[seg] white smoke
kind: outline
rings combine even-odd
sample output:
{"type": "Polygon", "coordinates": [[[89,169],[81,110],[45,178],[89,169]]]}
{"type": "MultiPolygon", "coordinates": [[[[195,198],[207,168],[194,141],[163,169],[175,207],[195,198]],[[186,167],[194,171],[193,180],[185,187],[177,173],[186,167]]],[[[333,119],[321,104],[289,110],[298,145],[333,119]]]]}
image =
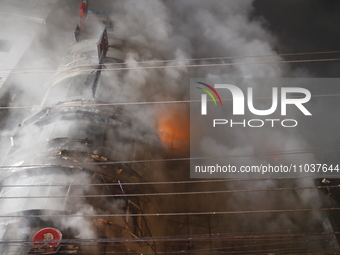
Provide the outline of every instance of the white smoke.
{"type": "MultiPolygon", "coordinates": [[[[123,78],[125,94],[134,96],[128,100],[134,99],[138,101],[175,99],[179,100],[188,97],[189,78],[201,78],[227,80],[231,78],[276,78],[306,76],[306,70],[300,69],[292,70],[288,64],[274,63],[284,60],[273,50],[278,40],[264,28],[264,20],[252,16],[253,8],[253,1],[209,1],[199,0],[163,1],[151,0],[139,1],[127,0],[113,2],[115,31],[117,37],[127,42],[127,47],[123,49],[127,56],[127,66],[132,68],[146,66],[137,62],[155,60],[174,60],[169,62],[153,64],[167,66],[192,64],[231,63],[236,65],[219,67],[175,68],[167,68],[163,70],[143,69],[127,70],[123,78]],[[213,57],[236,57],[213,61],[209,60],[191,61],[187,59],[206,58],[213,57]],[[242,63],[264,62],[270,60],[273,64],[237,64],[242,63]],[[259,58],[255,57],[240,58],[236,56],[257,56],[266,54],[268,57],[259,58]]],[[[279,129],[265,129],[255,135],[251,132],[237,129],[228,134],[225,140],[216,141],[208,137],[202,138],[201,145],[202,150],[206,156],[227,155],[249,155],[265,151],[287,151],[308,148],[309,144],[304,138],[300,131],[290,131],[279,129]]],[[[236,194],[232,197],[227,196],[232,202],[227,203],[226,208],[237,210],[281,209],[310,207],[315,208],[320,207],[320,202],[315,202],[316,192],[309,190],[302,191],[268,192],[236,194]]],[[[307,227],[319,221],[323,217],[316,213],[309,217],[307,222],[305,218],[293,214],[283,213],[267,221],[267,216],[259,216],[257,220],[242,218],[242,223],[240,229],[265,229],[272,230],[295,229],[303,226],[307,227]]],[[[232,183],[224,188],[247,189],[269,189],[278,187],[283,184],[279,181],[255,181],[247,183],[232,183]]],[[[307,163],[316,162],[312,155],[299,155],[295,157],[287,158],[285,163],[302,162],[307,163]]],[[[313,186],[312,181],[291,181],[295,184],[284,183],[295,187],[313,186]]],[[[253,164],[266,162],[267,158],[256,158],[249,161],[253,164]]],[[[211,208],[222,202],[215,200],[211,208]]],[[[237,162],[237,159],[228,159],[228,163],[237,162]]],[[[201,212],[206,208],[200,207],[201,212]]]]}
{"type": "MultiPolygon", "coordinates": [[[[195,64],[212,64],[209,60],[189,61],[196,58],[273,55],[269,58],[261,58],[261,61],[269,60],[274,62],[282,60],[274,50],[276,39],[264,29],[262,21],[251,16],[253,9],[253,0],[234,1],[178,0],[126,0],[122,1],[112,1],[113,11],[112,18],[114,25],[114,37],[123,41],[122,50],[128,70],[111,72],[103,70],[102,79],[110,90],[98,90],[98,98],[104,97],[114,102],[136,102],[189,99],[189,77],[229,79],[230,78],[268,78],[290,76],[297,76],[301,71],[291,70],[288,65],[275,63],[266,65],[242,65],[189,68],[182,65],[195,64]],[[160,69],[142,69],[153,65],[169,67],[160,69]],[[159,61],[161,60],[172,60],[167,62],[140,63],[144,61],[159,61]],[[177,65],[181,68],[171,67],[177,65]]],[[[277,192],[246,193],[223,196],[224,202],[220,197],[213,199],[208,197],[210,204],[199,201],[177,203],[177,197],[158,203],[162,209],[190,211],[195,209],[199,211],[220,209],[225,210],[246,210],[298,208],[303,206],[316,208],[320,206],[318,202],[314,202],[315,192],[306,190],[298,193],[292,192],[283,193],[277,192]]],[[[206,137],[202,139],[201,147],[207,149],[206,154],[216,155],[216,153],[228,155],[241,154],[255,154],[259,149],[274,150],[288,150],[305,148],[308,144],[300,133],[277,130],[271,132],[272,139],[265,139],[268,130],[264,130],[259,137],[254,137],[251,132],[236,131],[228,135],[229,141],[217,141],[206,137]]],[[[296,229],[300,226],[305,227],[319,219],[320,215],[316,214],[307,221],[302,217],[282,213],[275,216],[259,216],[256,220],[244,217],[235,221],[234,226],[237,230],[269,230],[296,229]]],[[[272,189],[281,185],[296,186],[314,185],[308,181],[281,184],[278,180],[243,183],[233,183],[219,188],[228,189],[272,189]]],[[[63,220],[63,224],[77,230],[81,229],[84,238],[90,238],[96,235],[90,222],[77,217],[63,220]]],[[[158,112],[167,106],[158,107],[140,107],[131,114],[152,127],[156,126],[154,119],[158,112]]],[[[79,215],[97,214],[104,211],[93,208],[80,199],[76,210],[79,215]]],[[[213,64],[258,62],[259,58],[230,58],[214,60],[213,64]]],[[[41,64],[52,65],[50,57],[38,56],[35,52],[32,56],[32,63],[28,62],[26,66],[37,66],[41,64]]],[[[22,87],[23,93],[30,98],[35,98],[39,86],[22,87]]],[[[175,178],[186,177],[188,170],[178,163],[176,172],[181,173],[175,178]]],[[[174,173],[149,173],[160,179],[165,179],[174,173]]],[[[57,49],[53,54],[62,54],[66,46],[57,49]]],[[[39,78],[29,79],[30,84],[38,84],[39,78]]],[[[314,159],[310,155],[303,158],[307,163],[314,159]]],[[[262,162],[262,157],[251,162],[262,162]]],[[[16,81],[20,84],[25,78],[21,78],[16,81]]],[[[162,231],[167,232],[170,225],[162,231]]],[[[78,195],[85,194],[82,190],[78,195]]],[[[65,30],[60,33],[65,36],[65,30]]],[[[185,111],[188,106],[182,106],[185,111]]],[[[66,29],[68,34],[71,29],[66,29]]],[[[91,8],[95,8],[94,2],[91,8]]],[[[121,211],[118,205],[117,211],[121,211]]]]}

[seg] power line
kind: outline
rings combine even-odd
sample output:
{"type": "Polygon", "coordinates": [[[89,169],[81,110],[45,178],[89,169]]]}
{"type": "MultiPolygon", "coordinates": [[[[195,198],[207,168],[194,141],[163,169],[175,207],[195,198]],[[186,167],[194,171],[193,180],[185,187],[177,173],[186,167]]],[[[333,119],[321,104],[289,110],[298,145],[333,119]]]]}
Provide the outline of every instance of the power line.
{"type": "Polygon", "coordinates": [[[193,195],[216,194],[239,193],[265,192],[274,191],[281,191],[304,190],[327,189],[331,188],[334,189],[340,188],[340,186],[330,186],[319,186],[301,187],[283,188],[261,189],[239,190],[235,190],[203,191],[181,192],[154,193],[132,193],[134,194],[128,193],[123,194],[101,195],[80,195],[72,196],[74,195],[66,196],[16,196],[12,197],[0,196],[0,200],[3,199],[22,199],[26,198],[33,199],[40,199],[47,198],[51,199],[68,198],[94,198],[98,197],[102,198],[117,197],[131,197],[154,196],[162,196],[185,195],[193,195]]]}
{"type": "MultiPolygon", "coordinates": [[[[329,238],[330,235],[334,236],[339,232],[313,232],[309,231],[306,233],[297,233],[279,234],[275,233],[263,234],[263,232],[251,232],[232,234],[224,233],[188,236],[167,236],[163,237],[159,236],[153,237],[127,238],[81,239],[63,239],[61,243],[88,243],[86,247],[94,246],[98,247],[108,246],[105,244],[110,244],[110,247],[125,246],[127,241],[130,246],[139,246],[142,244],[136,244],[139,242],[172,242],[174,241],[179,242],[198,241],[202,242],[215,241],[221,241],[234,243],[235,241],[240,242],[247,242],[247,245],[229,246],[223,246],[207,249],[188,249],[190,250],[183,249],[179,251],[156,252],[160,254],[167,253],[180,253],[189,254],[195,252],[211,251],[215,253],[224,252],[223,254],[230,254],[242,252],[241,248],[247,248],[247,252],[249,247],[267,249],[262,246],[269,246],[299,243],[321,241],[333,240],[337,237],[329,238]],[[292,238],[306,238],[307,236],[308,239],[289,241],[292,238]],[[276,240],[281,241],[278,243],[268,243],[268,241],[274,241],[276,240]],[[310,238],[314,236],[317,237],[324,236],[324,238],[310,238]],[[227,251],[222,249],[232,249],[235,251],[227,251]],[[260,241],[267,242],[265,243],[257,243],[260,241]],[[92,243],[97,242],[97,245],[92,243]],[[250,242],[257,242],[248,244],[250,242]]],[[[27,246],[31,245],[34,241],[14,240],[10,241],[8,240],[0,241],[0,244],[4,244],[7,246],[19,247],[19,245],[23,245],[27,246]]],[[[298,248],[290,247],[289,249],[300,249],[298,248]]],[[[82,253],[86,254],[89,252],[83,251],[82,253]]],[[[154,252],[143,252],[147,254],[154,252]]],[[[113,253],[121,253],[117,251],[113,253]]]]}
{"type": "MultiPolygon", "coordinates": [[[[237,56],[227,56],[217,57],[195,58],[172,59],[158,60],[153,60],[137,61],[131,62],[133,61],[129,61],[122,63],[116,63],[96,64],[95,65],[96,66],[113,66],[117,65],[138,64],[161,63],[173,62],[192,61],[196,61],[217,60],[232,59],[255,58],[271,57],[286,56],[293,56],[310,55],[325,54],[329,54],[340,53],[340,51],[320,51],[316,52],[307,52],[285,53],[269,54],[259,55],[237,56]]],[[[37,70],[52,69],[56,69],[57,72],[59,68],[64,67],[64,68],[68,66],[51,66],[49,67],[24,68],[2,69],[0,69],[0,74],[2,71],[25,70],[37,70]]],[[[78,65],[77,67],[89,67],[94,66],[94,65],[78,65]]]]}
{"type": "Polygon", "coordinates": [[[138,217],[142,216],[147,217],[175,216],[193,216],[216,215],[227,215],[250,214],[258,214],[279,213],[283,213],[296,212],[294,213],[303,212],[328,211],[340,211],[340,208],[304,208],[302,209],[286,209],[266,210],[262,210],[226,211],[218,211],[196,212],[178,212],[152,213],[130,214],[100,214],[82,215],[78,214],[72,215],[61,214],[57,214],[25,215],[0,215],[0,218],[32,218],[49,217],[60,218],[64,217],[79,218],[108,217],[126,217],[127,215],[130,217],[138,217]]]}
{"type": "MultiPolygon", "coordinates": [[[[158,242],[171,241],[177,241],[182,242],[191,241],[201,241],[218,240],[225,239],[228,241],[240,240],[243,241],[243,240],[247,241],[256,239],[262,241],[275,240],[279,240],[283,238],[297,238],[314,237],[325,236],[326,237],[330,235],[334,236],[340,234],[338,231],[322,232],[306,232],[296,233],[288,231],[283,233],[271,232],[265,232],[269,234],[263,234],[263,232],[251,232],[229,233],[216,233],[196,235],[178,235],[156,236],[149,236],[134,238],[136,237],[128,237],[106,238],[102,238],[62,239],[62,243],[73,243],[77,241],[81,243],[90,243],[89,245],[94,242],[103,243],[112,243],[120,245],[123,243],[146,242],[154,241],[158,242]]],[[[1,240],[0,244],[9,243],[24,243],[22,242],[29,244],[37,241],[30,240],[32,241],[14,240],[1,240]]]]}
{"type": "MultiPolygon", "coordinates": [[[[139,67],[130,67],[110,68],[100,69],[103,73],[105,71],[115,71],[132,70],[155,69],[179,68],[186,68],[203,67],[207,67],[230,66],[248,65],[267,64],[276,64],[299,63],[307,63],[324,62],[339,61],[340,58],[330,58],[328,59],[318,59],[290,60],[272,61],[256,62],[252,62],[240,63],[242,62],[234,63],[223,63],[207,64],[177,65],[161,66],[139,67]]],[[[76,67],[72,69],[63,70],[59,73],[71,73],[88,72],[92,72],[98,70],[100,68],[82,69],[76,69],[79,67],[76,67]]],[[[23,71],[19,72],[20,71],[8,72],[0,72],[0,74],[4,75],[8,74],[21,74],[44,73],[55,73],[54,69],[53,71],[46,71],[32,72],[34,71],[27,72],[23,71]]]]}
{"type": "MultiPolygon", "coordinates": [[[[227,247],[215,248],[209,250],[195,249],[187,249],[183,248],[182,250],[174,251],[157,252],[151,251],[147,252],[143,251],[142,252],[132,251],[106,251],[96,252],[96,254],[125,254],[123,255],[131,254],[135,255],[136,254],[194,254],[196,255],[198,251],[201,254],[237,254],[256,254],[263,253],[267,254],[271,252],[284,252],[285,255],[288,252],[294,252],[294,254],[303,254],[296,252],[300,250],[307,251],[304,249],[311,246],[306,247],[307,243],[304,247],[299,246],[299,247],[275,248],[271,248],[270,250],[263,248],[260,250],[251,250],[247,249],[243,250],[235,250],[231,251],[231,249],[239,248],[234,246],[227,247]]],[[[327,253],[325,253],[325,249],[319,250],[322,248],[316,247],[313,249],[307,249],[312,252],[307,254],[322,254],[318,252],[322,252],[324,254],[339,254],[333,252],[338,251],[340,250],[333,250],[327,249],[327,253]]],[[[330,241],[333,239],[316,239],[298,241],[294,242],[281,242],[282,245],[286,244],[297,243],[311,242],[320,241],[330,241]]],[[[93,251],[80,251],[76,254],[93,254],[93,251]]],[[[244,248],[253,247],[255,245],[245,245],[244,248]]],[[[266,246],[271,244],[261,244],[255,246],[266,246]]],[[[112,248],[112,246],[108,246],[106,247],[112,248]]],[[[279,242],[274,245],[280,244],[279,242]]]]}
{"type": "MultiPolygon", "coordinates": [[[[61,167],[76,166],[99,165],[109,165],[122,164],[137,163],[160,162],[186,161],[193,160],[201,160],[221,158],[237,158],[258,157],[269,156],[288,155],[311,154],[325,152],[339,152],[340,149],[323,149],[315,150],[311,149],[309,150],[299,150],[277,151],[265,152],[253,154],[218,155],[214,156],[196,157],[173,158],[163,159],[154,159],[132,160],[119,161],[105,162],[90,162],[78,163],[72,162],[72,164],[65,165],[65,164],[61,165],[53,164],[41,164],[27,165],[13,166],[9,165],[5,166],[0,166],[0,168],[5,169],[11,169],[30,168],[33,170],[37,167],[61,167]]],[[[340,168],[339,170],[332,170],[335,172],[340,172],[340,168]]],[[[3,172],[8,170],[0,170],[3,172]]]]}
{"type": "MultiPolygon", "coordinates": [[[[154,101],[136,102],[132,102],[110,103],[93,103],[81,102],[77,103],[71,102],[71,104],[58,104],[47,106],[32,105],[20,106],[0,106],[0,109],[25,109],[36,108],[34,109],[43,108],[47,108],[51,109],[54,108],[58,108],[71,107],[69,106],[75,107],[80,106],[78,107],[95,106],[93,107],[102,106],[108,106],[141,105],[145,105],[166,104],[189,103],[199,103],[202,101],[200,100],[171,100],[167,101],[154,101]]],[[[313,95],[310,97],[331,97],[340,96],[340,93],[332,93],[330,94],[321,94],[313,95]]],[[[255,100],[272,99],[271,97],[257,97],[253,99],[255,100]]],[[[224,101],[231,101],[234,99],[230,98],[226,98],[228,99],[221,99],[224,101]]],[[[213,101],[211,100],[206,100],[209,101],[213,101]]]]}
{"type": "MultiPolygon", "coordinates": [[[[270,181],[277,180],[283,180],[306,179],[311,179],[316,177],[310,176],[301,176],[297,177],[290,177],[256,178],[233,179],[224,179],[214,180],[216,179],[189,181],[170,181],[148,182],[137,182],[131,183],[127,182],[123,183],[124,182],[118,183],[101,183],[79,184],[71,183],[66,185],[64,184],[28,184],[6,185],[1,185],[2,188],[9,187],[38,187],[55,186],[60,187],[67,186],[77,186],[75,187],[82,186],[114,186],[129,185],[133,186],[140,185],[158,185],[189,184],[206,183],[210,183],[233,182],[246,182],[259,181],[272,180],[270,181]]],[[[327,175],[327,178],[340,177],[337,175],[327,175]]]]}

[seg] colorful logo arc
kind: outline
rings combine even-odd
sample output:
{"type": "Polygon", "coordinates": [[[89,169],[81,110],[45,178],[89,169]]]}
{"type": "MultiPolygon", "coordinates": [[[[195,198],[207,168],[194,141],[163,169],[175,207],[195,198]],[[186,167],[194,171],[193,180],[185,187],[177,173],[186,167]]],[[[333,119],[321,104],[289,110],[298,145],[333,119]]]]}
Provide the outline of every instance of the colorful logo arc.
{"type": "MultiPolygon", "coordinates": [[[[220,105],[222,105],[223,104],[220,96],[216,90],[211,86],[205,83],[199,82],[197,82],[197,83],[202,85],[206,87],[212,91],[217,97],[219,101],[220,105]]],[[[208,94],[212,99],[215,105],[217,106],[216,98],[214,96],[210,91],[204,88],[198,87],[197,88],[202,90],[208,94]]]]}

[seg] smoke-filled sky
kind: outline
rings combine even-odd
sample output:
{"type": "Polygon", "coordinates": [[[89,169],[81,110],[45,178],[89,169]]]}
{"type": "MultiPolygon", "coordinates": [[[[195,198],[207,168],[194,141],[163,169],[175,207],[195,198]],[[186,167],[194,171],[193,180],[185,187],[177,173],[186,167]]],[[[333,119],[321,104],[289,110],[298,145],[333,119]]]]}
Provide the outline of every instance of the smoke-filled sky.
{"type": "MultiPolygon", "coordinates": [[[[329,38],[334,38],[335,31],[327,28],[334,23],[329,20],[337,19],[336,14],[332,13],[334,9],[321,8],[316,4],[309,7],[316,13],[322,12],[318,17],[319,23],[311,17],[306,17],[303,22],[293,22],[295,17],[304,16],[307,6],[277,2],[276,8],[280,15],[273,15],[271,6],[251,1],[201,1],[197,0],[135,1],[116,1],[113,8],[119,12],[114,15],[117,33],[131,44],[130,60],[141,61],[147,59],[171,59],[266,55],[272,55],[278,53],[287,53],[330,50],[337,50],[336,45],[328,42],[329,38]],[[320,34],[310,39],[310,33],[316,29],[320,34]],[[322,37],[330,47],[320,47],[322,42],[322,37]],[[291,20],[293,24],[283,19],[291,20]]],[[[157,71],[149,77],[150,73],[140,76],[136,72],[132,77],[141,83],[139,89],[150,91],[152,99],[186,98],[189,84],[188,77],[201,78],[260,77],[264,78],[275,77],[320,77],[335,76],[337,62],[289,65],[281,64],[222,67],[171,69],[160,73],[161,80],[157,71]]],[[[218,141],[202,137],[201,146],[205,153],[223,153],[227,155],[238,154],[251,154],[259,151],[309,149],[326,140],[328,141],[327,146],[334,146],[339,124],[336,119],[327,125],[317,124],[306,129],[287,130],[283,131],[278,129],[264,130],[257,136],[249,130],[234,130],[218,141]]],[[[235,202],[229,205],[231,209],[287,208],[317,207],[321,204],[315,200],[315,192],[299,192],[301,193],[267,194],[236,195],[231,199],[235,202]]],[[[311,225],[320,215],[297,218],[293,215],[283,214],[271,223],[266,223],[266,216],[257,221],[246,219],[242,222],[243,226],[256,229],[260,224],[263,229],[287,229],[305,225],[311,225]]],[[[232,184],[227,188],[263,188],[278,187],[282,184],[267,181],[249,184],[232,184]]],[[[216,61],[198,61],[194,64],[252,62],[257,62],[257,57],[247,59],[231,59],[216,61]]],[[[288,184],[295,186],[310,186],[313,182],[303,181],[288,184]]],[[[294,58],[275,56],[264,60],[275,61],[294,58]]],[[[329,117],[336,113],[336,108],[322,113],[325,117],[329,117]]],[[[313,155],[302,156],[305,162],[313,162],[313,155]]],[[[317,57],[308,55],[299,59],[312,59],[317,57]]],[[[323,59],[335,56],[324,54],[323,59]]],[[[265,162],[266,159],[257,159],[257,162],[265,162]]],[[[324,91],[321,87],[316,93],[324,91]]],[[[214,203],[212,198],[210,206],[214,203]]]]}
{"type": "MultiPolygon", "coordinates": [[[[110,102],[135,102],[189,99],[189,78],[247,78],[258,77],[262,78],[285,77],[338,77],[339,62],[327,62],[289,65],[276,63],[268,65],[245,65],[190,68],[186,67],[159,69],[132,69],[146,66],[138,62],[153,60],[174,60],[156,65],[174,65],[239,63],[262,61],[257,58],[189,61],[186,59],[199,58],[245,56],[274,55],[270,58],[264,58],[263,61],[281,61],[295,57],[280,57],[276,53],[314,52],[321,51],[338,50],[339,24],[339,15],[340,5],[339,1],[322,1],[312,0],[308,1],[242,0],[166,0],[162,1],[152,0],[138,0],[90,1],[90,10],[109,12],[115,27],[114,36],[124,41],[122,51],[129,69],[120,75],[103,71],[102,80],[111,86],[110,93],[100,93],[96,96],[110,96],[110,102]]],[[[213,152],[215,148],[221,148],[224,153],[251,154],[262,149],[269,150],[278,150],[309,149],[321,143],[325,146],[336,146],[337,131],[340,123],[336,119],[336,107],[330,112],[326,112],[325,116],[333,121],[326,126],[319,123],[307,129],[297,129],[291,132],[279,130],[263,130],[262,136],[254,137],[252,132],[236,130],[229,134],[228,141],[214,141],[202,138],[202,146],[213,152]]],[[[310,207],[317,208],[321,204],[313,199],[315,192],[302,192],[297,195],[293,192],[286,195],[272,193],[264,195],[236,195],[230,199],[233,203],[225,203],[227,207],[236,210],[290,208],[310,207]]],[[[305,226],[320,216],[311,217],[306,220],[302,217],[282,214],[277,219],[273,218],[267,225],[265,216],[258,222],[246,220],[240,225],[240,230],[252,226],[256,229],[263,228],[271,230],[289,229],[298,226],[305,226]]],[[[65,18],[67,12],[77,16],[80,1],[69,2],[60,0],[60,9],[55,11],[68,21],[60,28],[62,37],[72,36],[76,23],[75,18],[65,18]]],[[[141,106],[136,112],[136,116],[156,125],[156,115],[175,116],[166,112],[168,106],[160,106],[150,111],[141,106]]],[[[49,55],[54,49],[64,53],[65,48],[55,44],[56,40],[44,40],[48,54],[32,56],[38,59],[43,59],[42,63],[50,63],[49,55]]],[[[224,188],[267,188],[278,187],[282,185],[274,181],[267,181],[246,186],[241,184],[232,184],[224,188]]],[[[300,56],[300,59],[327,58],[334,58],[340,55],[332,54],[300,56]]],[[[175,110],[187,118],[188,105],[178,105],[175,110]]],[[[176,172],[187,171],[183,176],[187,176],[189,169],[178,163],[176,172]]],[[[23,93],[37,94],[26,86],[20,88],[23,93]]],[[[314,185],[310,182],[297,182],[289,185],[314,185]]],[[[194,208],[200,211],[207,209],[197,203],[194,208]]],[[[221,202],[212,200],[209,206],[213,207],[221,202]]],[[[173,210],[185,210],[172,205],[173,210]]],[[[317,93],[324,93],[321,87],[317,93]]],[[[179,117],[172,122],[182,119],[179,117]]]]}
{"type": "MultiPolygon", "coordinates": [[[[288,53],[331,51],[337,50],[336,45],[337,26],[339,18],[336,11],[339,7],[339,3],[335,1],[299,3],[292,1],[285,2],[273,1],[269,3],[258,1],[219,1],[182,0],[160,1],[113,1],[112,10],[117,36],[129,42],[126,52],[128,62],[150,60],[177,59],[165,65],[242,63],[264,61],[274,61],[323,58],[337,58],[340,54],[305,55],[299,56],[280,56],[275,54],[288,53]],[[183,59],[219,57],[252,56],[258,55],[275,55],[267,58],[240,58],[217,60],[177,61],[183,59]]],[[[227,79],[235,77],[250,78],[255,77],[266,78],[279,77],[337,77],[337,61],[330,62],[290,64],[247,65],[189,68],[169,68],[165,70],[131,70],[125,77],[123,90],[129,95],[133,94],[136,100],[167,100],[188,98],[189,78],[214,78],[227,79]]],[[[331,107],[337,100],[334,98],[320,103],[314,99],[313,111],[315,115],[324,117],[311,126],[302,125],[291,133],[277,130],[267,130],[271,136],[261,140],[265,132],[256,138],[250,133],[236,130],[228,137],[231,150],[241,153],[250,153],[260,150],[281,150],[308,149],[336,146],[338,119],[333,117],[336,113],[336,107],[331,107]],[[323,103],[324,108],[317,107],[323,103]]],[[[321,86],[312,92],[318,94],[326,94],[330,92],[321,86]]],[[[137,63],[131,63],[129,67],[142,66],[137,63]]]]}
{"type": "MultiPolygon", "coordinates": [[[[336,33],[329,26],[336,26],[338,17],[326,4],[316,4],[297,5],[292,1],[283,3],[276,0],[275,8],[265,4],[252,1],[207,1],[201,0],[131,1],[114,1],[113,6],[113,16],[118,36],[128,41],[130,49],[126,49],[129,62],[146,60],[202,58],[237,56],[272,55],[279,53],[289,53],[314,51],[337,50],[336,44],[330,42],[336,33]],[[311,12],[321,14],[307,15],[309,7],[311,12]],[[323,42],[322,37],[329,47],[321,46],[323,42]],[[301,22],[298,17],[306,17],[301,22]],[[317,35],[311,36],[314,30],[317,35]],[[276,15],[274,9],[281,14],[276,15]]],[[[279,77],[320,77],[335,76],[337,62],[325,63],[290,65],[289,64],[249,65],[191,68],[170,68],[165,71],[133,70],[126,77],[127,84],[138,87],[135,91],[149,92],[135,95],[139,100],[146,99],[159,100],[188,98],[189,77],[200,78],[216,78],[227,79],[231,77],[260,77],[264,78],[279,77]]],[[[327,146],[335,146],[336,131],[339,123],[336,119],[327,125],[317,124],[306,129],[286,130],[262,130],[261,134],[256,136],[249,130],[234,130],[226,136],[224,140],[216,141],[202,137],[201,147],[206,149],[205,153],[222,152],[226,154],[251,154],[258,151],[306,149],[314,148],[319,142],[328,141],[327,146]]],[[[248,204],[243,200],[234,204],[236,209],[246,205],[252,208],[260,208],[259,200],[265,200],[264,206],[275,208],[278,200],[283,208],[306,206],[320,206],[309,199],[316,194],[305,192],[297,196],[289,193],[284,201],[274,194],[266,199],[260,195],[246,197],[248,204]]],[[[258,57],[244,59],[227,59],[215,61],[202,60],[193,62],[196,64],[258,62],[258,57]]],[[[262,61],[280,61],[286,59],[296,59],[296,57],[287,57],[273,56],[262,61]]],[[[270,187],[278,185],[276,182],[262,183],[249,186],[256,187],[270,187]]],[[[322,113],[328,118],[336,113],[336,108],[322,113]]],[[[274,223],[278,228],[290,226],[283,221],[274,223]]],[[[307,163],[313,160],[312,154],[302,157],[307,163]]],[[[166,65],[193,63],[181,60],[166,65]]],[[[312,59],[320,56],[308,55],[299,59],[312,59]]],[[[307,182],[300,182],[293,185],[314,185],[307,182]]],[[[334,55],[322,54],[322,58],[333,58],[334,55]]],[[[130,66],[140,66],[137,62],[130,66]]],[[[315,92],[323,93],[323,88],[315,92]]],[[[282,218],[291,217],[283,214],[282,218]]],[[[338,6],[336,2],[328,3],[338,6]]],[[[300,224],[301,220],[294,219],[300,224]]],[[[259,163],[264,159],[257,159],[259,163]]],[[[203,126],[198,127],[204,130],[203,126]]]]}

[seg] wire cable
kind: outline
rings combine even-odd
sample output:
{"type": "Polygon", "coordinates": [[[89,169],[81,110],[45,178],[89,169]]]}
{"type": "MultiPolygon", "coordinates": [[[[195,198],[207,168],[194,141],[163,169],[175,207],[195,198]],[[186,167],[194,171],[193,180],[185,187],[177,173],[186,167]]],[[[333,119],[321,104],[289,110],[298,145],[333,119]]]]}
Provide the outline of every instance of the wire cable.
{"type": "Polygon", "coordinates": [[[88,215],[72,214],[74,215],[66,214],[57,214],[25,215],[0,215],[0,218],[39,218],[43,217],[64,218],[62,217],[71,218],[80,218],[85,217],[83,218],[106,217],[127,217],[125,216],[134,217],[138,217],[142,216],[149,217],[175,216],[194,216],[217,215],[222,215],[257,214],[262,214],[285,213],[290,213],[288,212],[295,213],[309,212],[324,211],[340,211],[340,208],[304,208],[300,209],[283,209],[261,210],[254,210],[232,211],[218,211],[196,212],[174,212],[154,213],[132,214],[94,214],[88,215]]]}
{"type": "MultiPolygon", "coordinates": [[[[219,233],[206,234],[198,235],[175,235],[147,237],[128,237],[106,238],[70,239],[62,239],[62,243],[73,243],[77,241],[80,243],[90,243],[89,245],[94,242],[101,243],[111,243],[121,245],[122,243],[137,243],[153,241],[157,242],[174,241],[182,242],[193,241],[199,241],[222,240],[230,241],[232,242],[236,240],[244,241],[255,240],[263,241],[274,240],[278,240],[294,238],[294,239],[298,238],[315,237],[323,236],[325,237],[339,235],[340,232],[336,231],[324,232],[325,231],[320,232],[290,233],[289,231],[286,233],[281,233],[277,234],[269,232],[268,234],[262,234],[262,232],[219,233]]],[[[0,244],[5,244],[16,243],[20,244],[24,242],[24,243],[31,244],[35,242],[34,240],[28,241],[21,240],[15,239],[17,240],[1,240],[0,244]]],[[[135,245],[137,244],[130,244],[135,245]]]]}
{"type": "MultiPolygon", "coordinates": [[[[113,63],[99,64],[96,66],[103,66],[101,65],[108,66],[122,65],[133,64],[138,64],[161,63],[173,62],[194,61],[198,61],[217,60],[232,59],[255,58],[271,57],[286,56],[295,56],[308,55],[327,54],[331,54],[340,53],[340,51],[318,51],[316,52],[307,52],[285,53],[269,54],[259,55],[237,56],[227,56],[217,57],[195,58],[172,59],[159,60],[155,60],[133,61],[129,61],[121,63],[113,63]]],[[[0,69],[0,73],[2,71],[25,70],[36,70],[53,69],[58,70],[58,69],[63,66],[52,66],[48,67],[20,68],[4,69],[0,69]]],[[[76,67],[90,67],[94,65],[92,65],[80,65],[76,67]]]]}
{"type": "Polygon", "coordinates": [[[99,195],[75,195],[77,196],[72,195],[66,196],[68,195],[62,196],[16,196],[10,197],[4,196],[0,196],[0,200],[3,199],[23,199],[27,198],[32,199],[42,199],[47,198],[51,199],[70,198],[94,198],[98,197],[102,198],[119,197],[130,197],[153,196],[163,196],[186,195],[193,195],[216,194],[239,193],[267,192],[278,191],[287,191],[304,190],[327,189],[336,189],[340,188],[340,186],[330,186],[319,186],[301,187],[283,188],[261,189],[239,190],[230,190],[208,191],[203,191],[183,192],[179,192],[157,193],[135,193],[131,194],[127,193],[123,194],[99,195]]]}
{"type": "MultiPolygon", "coordinates": [[[[162,66],[130,67],[110,68],[102,69],[102,72],[107,71],[114,71],[135,70],[156,69],[179,68],[184,68],[207,67],[231,66],[250,65],[257,65],[276,64],[299,63],[306,63],[325,62],[340,61],[340,58],[328,58],[324,59],[314,59],[292,60],[271,61],[255,62],[249,62],[241,63],[243,62],[233,63],[226,63],[204,64],[170,65],[166,66],[162,66]]],[[[43,71],[35,72],[31,71],[27,72],[24,71],[0,72],[0,75],[19,74],[45,73],[56,73],[53,69],[52,71],[43,71]]],[[[84,69],[79,69],[76,67],[72,69],[62,70],[61,73],[73,73],[88,72],[92,72],[100,69],[96,68],[84,69]]]]}
{"type": "MultiPolygon", "coordinates": [[[[67,186],[73,186],[77,187],[86,186],[112,186],[129,185],[133,186],[140,185],[162,185],[185,184],[210,183],[214,183],[237,182],[244,182],[261,181],[272,180],[270,181],[278,180],[282,180],[287,181],[285,180],[306,179],[310,179],[315,178],[312,176],[301,176],[297,177],[290,177],[256,178],[233,179],[221,179],[217,180],[215,179],[187,181],[170,181],[148,182],[135,182],[131,183],[127,182],[123,183],[124,182],[118,183],[102,183],[80,184],[73,183],[67,184],[28,184],[6,185],[1,185],[2,188],[9,187],[38,187],[55,186],[60,187],[67,186]]],[[[327,175],[327,178],[333,178],[340,177],[338,175],[327,175]]]]}
{"type": "MultiPolygon", "coordinates": [[[[222,158],[238,158],[261,157],[269,156],[288,155],[312,154],[324,152],[340,152],[340,149],[324,149],[314,150],[299,150],[277,151],[265,152],[253,154],[218,155],[214,156],[196,157],[172,158],[164,159],[153,159],[133,160],[129,160],[109,162],[90,162],[78,163],[72,162],[72,164],[65,165],[65,164],[61,165],[53,164],[35,164],[31,165],[9,166],[11,165],[0,166],[0,169],[11,169],[11,170],[23,168],[30,168],[33,170],[38,167],[60,167],[77,166],[100,165],[111,165],[122,164],[137,163],[160,162],[186,161],[193,160],[202,160],[222,158]]],[[[9,171],[7,170],[0,170],[0,172],[9,171]]],[[[340,169],[332,171],[340,172],[340,169]]]]}
{"type": "MultiPolygon", "coordinates": [[[[54,108],[75,107],[79,106],[80,107],[92,106],[96,107],[101,106],[115,106],[136,105],[146,105],[167,104],[189,103],[199,103],[202,101],[200,100],[170,100],[168,101],[154,101],[136,102],[132,102],[110,103],[96,103],[78,102],[80,103],[69,102],[72,104],[66,104],[56,105],[58,104],[47,106],[32,105],[20,106],[0,106],[0,109],[29,109],[33,108],[37,109],[42,108],[47,108],[51,109],[54,108]]],[[[340,96],[340,93],[332,93],[330,94],[323,94],[311,95],[311,97],[333,97],[340,96]]],[[[253,99],[255,100],[272,99],[271,97],[257,97],[253,99]]],[[[226,99],[222,99],[222,101],[231,101],[234,99],[228,98],[226,99]]],[[[211,100],[206,100],[209,101],[213,101],[211,100]]]]}

